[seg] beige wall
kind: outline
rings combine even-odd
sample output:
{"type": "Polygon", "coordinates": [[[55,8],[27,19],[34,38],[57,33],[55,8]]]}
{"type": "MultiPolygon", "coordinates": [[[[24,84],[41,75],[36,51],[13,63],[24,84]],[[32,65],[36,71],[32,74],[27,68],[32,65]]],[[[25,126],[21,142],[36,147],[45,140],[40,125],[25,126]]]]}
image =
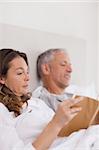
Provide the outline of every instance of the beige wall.
{"type": "Polygon", "coordinates": [[[72,82],[76,83],[80,85],[89,83],[94,82],[98,90],[99,84],[99,80],[98,76],[99,72],[97,44],[97,3],[88,1],[86,2],[61,2],[57,3],[39,2],[35,3],[23,2],[15,3],[17,2],[4,3],[0,3],[0,17],[1,27],[3,22],[3,29],[0,29],[1,34],[0,35],[1,47],[6,46],[14,47],[19,49],[26,50],[31,49],[29,54],[32,63],[31,53],[34,53],[33,49],[40,50],[52,47],[66,47],[69,52],[71,56],[71,59],[73,63],[74,70],[73,75],[72,82]]]}
{"type": "Polygon", "coordinates": [[[97,82],[98,88],[97,87],[98,90],[98,95],[99,93],[99,1],[97,4],[97,71],[98,69],[97,76],[97,81],[98,83],[97,82]]]}
{"type": "Polygon", "coordinates": [[[30,85],[32,89],[36,87],[37,83],[36,74],[36,68],[35,70],[36,65],[36,61],[37,55],[43,51],[44,51],[49,48],[55,48],[59,47],[66,48],[68,51],[70,55],[71,60],[73,65],[73,68],[72,83],[80,85],[85,84],[87,83],[86,76],[86,69],[87,69],[85,64],[87,59],[86,56],[86,44],[85,40],[78,38],[67,36],[58,35],[31,29],[15,26],[4,24],[0,24],[0,28],[2,28],[3,33],[4,37],[1,42],[0,44],[0,48],[6,47],[13,48],[26,52],[28,56],[30,65],[31,80],[30,85]]]}

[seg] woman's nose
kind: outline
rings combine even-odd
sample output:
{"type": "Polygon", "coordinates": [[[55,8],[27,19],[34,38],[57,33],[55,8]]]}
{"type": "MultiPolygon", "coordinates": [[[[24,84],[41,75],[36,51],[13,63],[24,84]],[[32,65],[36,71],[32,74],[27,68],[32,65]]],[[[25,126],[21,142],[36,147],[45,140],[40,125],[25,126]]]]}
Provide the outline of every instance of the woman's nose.
{"type": "Polygon", "coordinates": [[[29,81],[30,77],[29,74],[26,74],[25,76],[25,80],[28,81],[29,81]]]}

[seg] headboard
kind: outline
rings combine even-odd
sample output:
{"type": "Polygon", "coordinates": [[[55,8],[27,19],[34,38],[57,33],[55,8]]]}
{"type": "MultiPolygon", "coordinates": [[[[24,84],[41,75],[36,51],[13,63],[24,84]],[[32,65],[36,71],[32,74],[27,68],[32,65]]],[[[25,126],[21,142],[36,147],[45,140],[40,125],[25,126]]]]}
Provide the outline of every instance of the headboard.
{"type": "Polygon", "coordinates": [[[87,81],[86,76],[86,69],[84,63],[85,65],[86,59],[86,41],[83,39],[69,35],[65,36],[56,34],[54,33],[50,33],[33,29],[31,28],[25,28],[23,27],[6,24],[0,24],[0,37],[1,35],[0,42],[0,48],[13,48],[18,50],[23,51],[27,53],[29,59],[30,71],[30,88],[31,90],[35,89],[38,85],[39,83],[37,79],[36,72],[36,61],[38,54],[50,48],[66,48],[70,56],[73,66],[72,83],[77,84],[82,84],[87,81]],[[83,82],[82,80],[83,77],[83,82]]]}

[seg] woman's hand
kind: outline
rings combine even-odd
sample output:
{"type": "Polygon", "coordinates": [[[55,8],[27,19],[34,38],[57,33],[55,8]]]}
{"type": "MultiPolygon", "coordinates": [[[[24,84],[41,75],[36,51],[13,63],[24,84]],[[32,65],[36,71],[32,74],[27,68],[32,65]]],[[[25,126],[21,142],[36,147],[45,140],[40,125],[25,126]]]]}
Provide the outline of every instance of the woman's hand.
{"type": "Polygon", "coordinates": [[[38,150],[47,150],[55,139],[56,139],[61,129],[67,124],[68,124],[71,119],[78,114],[78,113],[81,109],[82,108],[78,107],[74,105],[77,104],[80,100],[81,102],[81,97],[80,99],[76,98],[78,99],[69,99],[64,101],[60,103],[56,113],[52,119],[45,128],[42,132],[33,143],[33,146],[38,150]]]}
{"type": "Polygon", "coordinates": [[[73,119],[73,117],[75,117],[79,112],[80,110],[81,112],[81,107],[77,107],[76,104],[82,100],[82,98],[78,98],[74,99],[69,99],[64,101],[59,104],[58,108],[54,117],[53,120],[60,129],[64,126],[69,123],[69,121],[73,119]]]}

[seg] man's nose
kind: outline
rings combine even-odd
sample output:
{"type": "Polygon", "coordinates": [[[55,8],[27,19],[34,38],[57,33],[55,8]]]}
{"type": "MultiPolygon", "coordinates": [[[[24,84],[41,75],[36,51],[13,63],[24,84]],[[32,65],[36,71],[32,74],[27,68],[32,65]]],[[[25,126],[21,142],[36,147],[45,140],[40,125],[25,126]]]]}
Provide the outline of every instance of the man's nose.
{"type": "Polygon", "coordinates": [[[66,68],[66,72],[67,71],[71,73],[72,72],[72,68],[71,64],[68,64],[66,68]]]}

